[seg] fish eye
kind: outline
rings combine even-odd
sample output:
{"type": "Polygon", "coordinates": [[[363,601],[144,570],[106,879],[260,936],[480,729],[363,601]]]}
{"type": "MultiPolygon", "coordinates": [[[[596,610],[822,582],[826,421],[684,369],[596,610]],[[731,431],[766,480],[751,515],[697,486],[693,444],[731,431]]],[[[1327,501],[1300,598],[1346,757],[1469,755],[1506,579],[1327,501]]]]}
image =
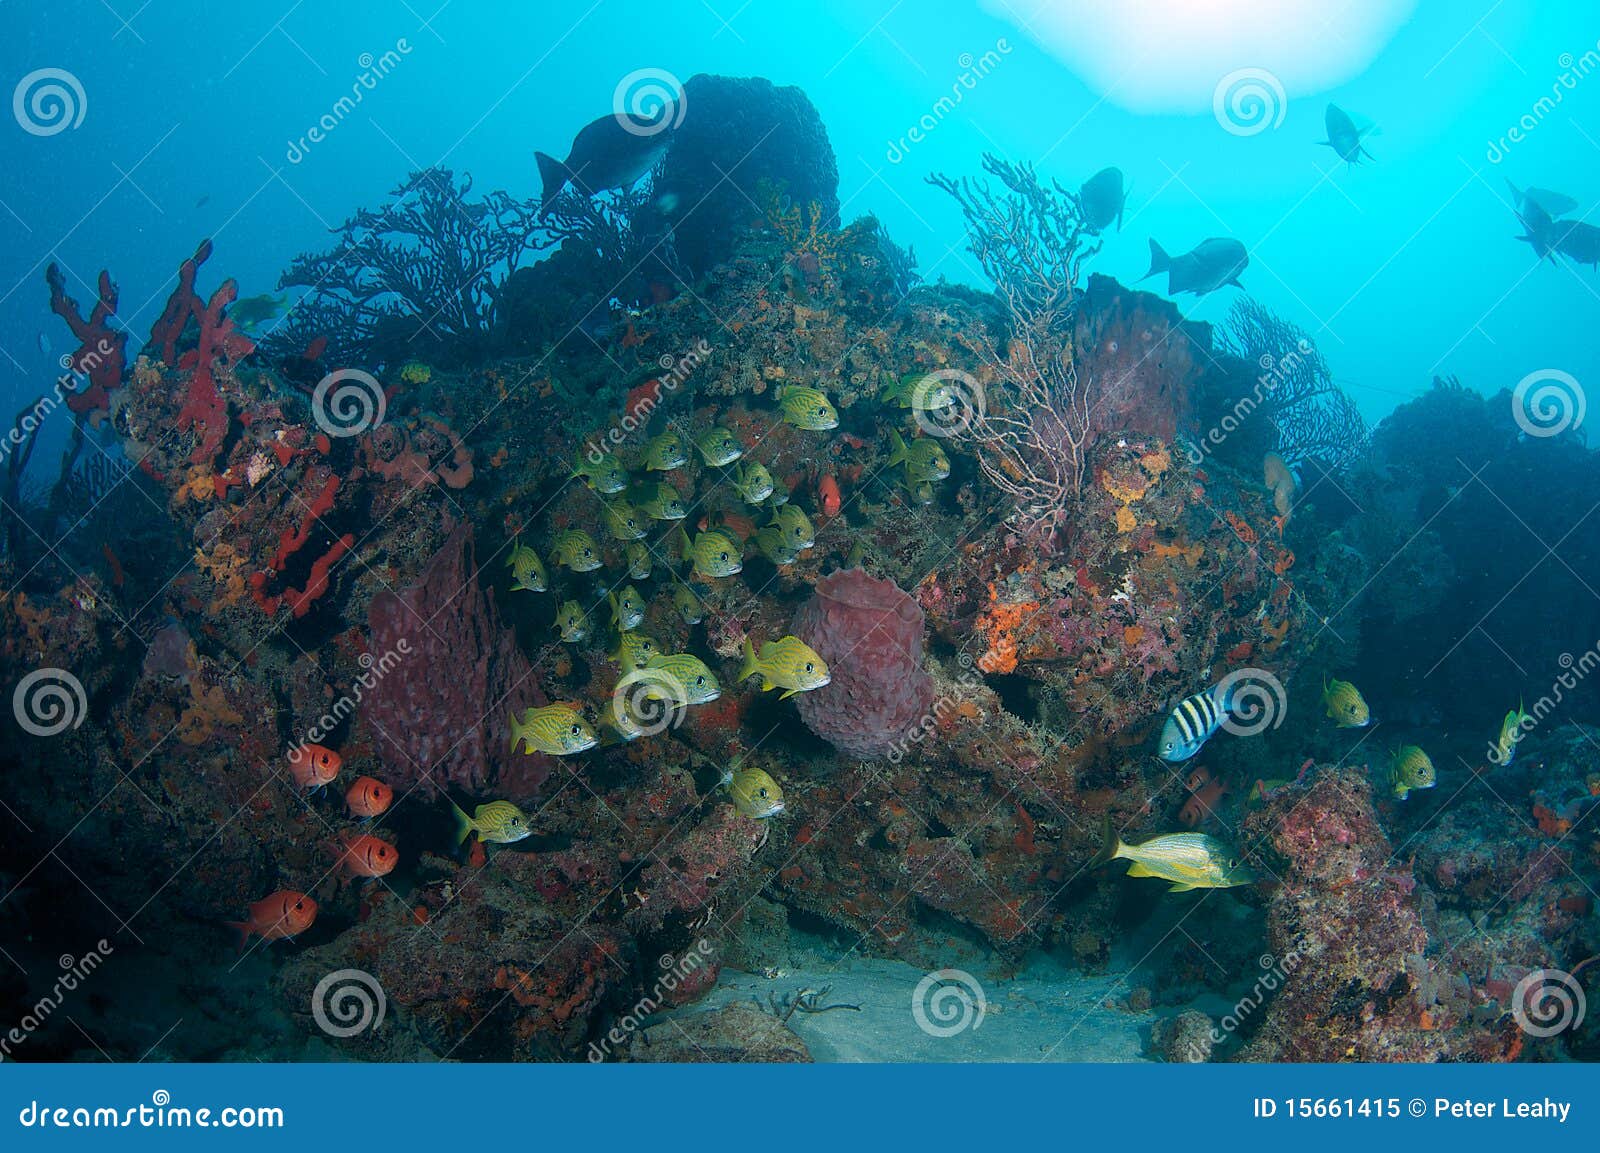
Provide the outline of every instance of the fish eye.
{"type": "Polygon", "coordinates": [[[726,561],[729,557],[729,553],[725,550],[719,554],[720,559],[726,561]]]}
{"type": "Polygon", "coordinates": [[[814,664],[811,662],[807,662],[805,665],[805,671],[809,673],[814,671],[814,664]]]}
{"type": "Polygon", "coordinates": [[[764,787],[760,787],[758,790],[758,795],[762,798],[766,798],[768,795],[768,790],[764,787]]]}
{"type": "Polygon", "coordinates": [[[571,727],[571,735],[579,735],[581,731],[580,726],[575,722],[571,727]]]}
{"type": "Polygon", "coordinates": [[[697,675],[695,680],[696,686],[702,686],[705,679],[703,675],[697,675]]]}

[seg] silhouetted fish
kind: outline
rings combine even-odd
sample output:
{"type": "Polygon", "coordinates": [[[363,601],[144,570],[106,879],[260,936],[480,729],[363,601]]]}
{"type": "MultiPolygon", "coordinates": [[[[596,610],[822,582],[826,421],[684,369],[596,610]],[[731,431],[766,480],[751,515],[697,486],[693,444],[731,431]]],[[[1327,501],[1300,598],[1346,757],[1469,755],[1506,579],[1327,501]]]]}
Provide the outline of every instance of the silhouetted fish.
{"type": "Polygon", "coordinates": [[[1168,295],[1189,292],[1202,295],[1228,284],[1243,288],[1237,278],[1249,263],[1247,251],[1242,243],[1232,238],[1209,238],[1188,253],[1171,258],[1153,237],[1150,241],[1151,266],[1143,280],[1165,271],[1169,274],[1168,295]]]}
{"type": "Polygon", "coordinates": [[[1550,217],[1556,218],[1566,215],[1578,207],[1577,201],[1572,197],[1556,192],[1531,186],[1520,190],[1507,178],[1506,183],[1514,198],[1519,213],[1528,204],[1533,204],[1550,217]]]}
{"type": "Polygon", "coordinates": [[[1534,200],[1525,200],[1517,216],[1525,231],[1518,239],[1529,243],[1540,260],[1552,259],[1556,240],[1556,230],[1554,220],[1534,200]]]}
{"type": "Polygon", "coordinates": [[[611,189],[630,187],[654,167],[669,147],[674,127],[669,118],[675,115],[675,106],[666,106],[651,119],[614,113],[598,118],[579,131],[565,161],[558,161],[547,154],[535,151],[535,157],[543,186],[540,213],[546,212],[558,194],[570,183],[587,196],[611,189]]]}
{"type": "Polygon", "coordinates": [[[1600,267],[1600,228],[1580,221],[1561,222],[1555,226],[1558,233],[1554,245],[1556,250],[1576,263],[1600,267]]]}
{"type": "Polygon", "coordinates": [[[1359,130],[1352,118],[1331,102],[1327,107],[1325,115],[1327,139],[1319,143],[1332,147],[1341,158],[1352,164],[1359,163],[1362,156],[1373,159],[1370,153],[1365,150],[1361,138],[1375,130],[1370,126],[1359,130]]]}
{"type": "Polygon", "coordinates": [[[1079,194],[1080,205],[1086,229],[1096,235],[1114,222],[1120,232],[1126,196],[1123,173],[1117,167],[1107,167],[1092,177],[1082,185],[1079,194]]]}

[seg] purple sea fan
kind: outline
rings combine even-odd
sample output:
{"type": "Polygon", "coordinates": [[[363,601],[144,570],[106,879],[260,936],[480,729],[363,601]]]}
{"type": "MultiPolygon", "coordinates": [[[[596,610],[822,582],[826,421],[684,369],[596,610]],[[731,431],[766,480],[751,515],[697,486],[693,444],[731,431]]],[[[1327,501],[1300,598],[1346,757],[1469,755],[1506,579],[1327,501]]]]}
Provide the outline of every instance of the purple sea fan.
{"type": "Polygon", "coordinates": [[[813,598],[798,610],[791,625],[793,633],[813,648],[829,665],[832,681],[825,687],[796,697],[801,718],[812,731],[846,754],[861,757],[885,756],[933,707],[933,680],[921,667],[925,616],[916,601],[891,580],[872,577],[860,569],[847,569],[829,575],[815,585],[813,598]]]}

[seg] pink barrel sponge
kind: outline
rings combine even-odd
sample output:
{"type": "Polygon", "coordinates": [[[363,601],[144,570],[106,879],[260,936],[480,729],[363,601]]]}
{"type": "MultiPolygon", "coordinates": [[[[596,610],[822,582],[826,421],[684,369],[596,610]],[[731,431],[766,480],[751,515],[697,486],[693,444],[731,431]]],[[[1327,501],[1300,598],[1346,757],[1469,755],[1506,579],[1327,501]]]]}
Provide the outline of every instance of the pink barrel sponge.
{"type": "Polygon", "coordinates": [[[874,578],[857,567],[830,574],[815,585],[813,597],[795,613],[791,631],[815,650],[830,666],[831,684],[795,697],[801,717],[810,729],[846,754],[868,758],[886,755],[932,708],[933,681],[921,666],[925,617],[918,603],[891,580],[874,578]]]}

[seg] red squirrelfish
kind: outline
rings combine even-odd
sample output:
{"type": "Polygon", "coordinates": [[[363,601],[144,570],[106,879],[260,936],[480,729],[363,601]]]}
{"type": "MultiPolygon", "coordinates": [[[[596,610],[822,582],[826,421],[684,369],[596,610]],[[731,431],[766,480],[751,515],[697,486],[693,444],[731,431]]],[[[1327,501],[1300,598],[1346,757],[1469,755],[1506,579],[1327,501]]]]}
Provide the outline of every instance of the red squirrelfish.
{"type": "Polygon", "coordinates": [[[342,765],[342,761],[338,753],[321,745],[309,744],[290,749],[287,755],[290,771],[297,784],[303,789],[316,789],[325,786],[336,778],[342,765]]]}
{"type": "Polygon", "coordinates": [[[371,834],[354,834],[346,832],[342,839],[339,865],[348,875],[358,877],[381,877],[392,871],[398,861],[398,852],[393,845],[371,834]]]}
{"type": "Polygon", "coordinates": [[[259,935],[265,940],[291,939],[310,927],[316,918],[318,907],[316,901],[306,894],[292,890],[280,890],[249,906],[247,920],[224,922],[239,933],[239,949],[243,952],[251,935],[259,935]]]}
{"type": "Polygon", "coordinates": [[[390,787],[370,776],[362,776],[356,779],[346,794],[347,807],[352,815],[360,818],[367,819],[379,816],[389,808],[393,800],[393,792],[390,787]]]}

